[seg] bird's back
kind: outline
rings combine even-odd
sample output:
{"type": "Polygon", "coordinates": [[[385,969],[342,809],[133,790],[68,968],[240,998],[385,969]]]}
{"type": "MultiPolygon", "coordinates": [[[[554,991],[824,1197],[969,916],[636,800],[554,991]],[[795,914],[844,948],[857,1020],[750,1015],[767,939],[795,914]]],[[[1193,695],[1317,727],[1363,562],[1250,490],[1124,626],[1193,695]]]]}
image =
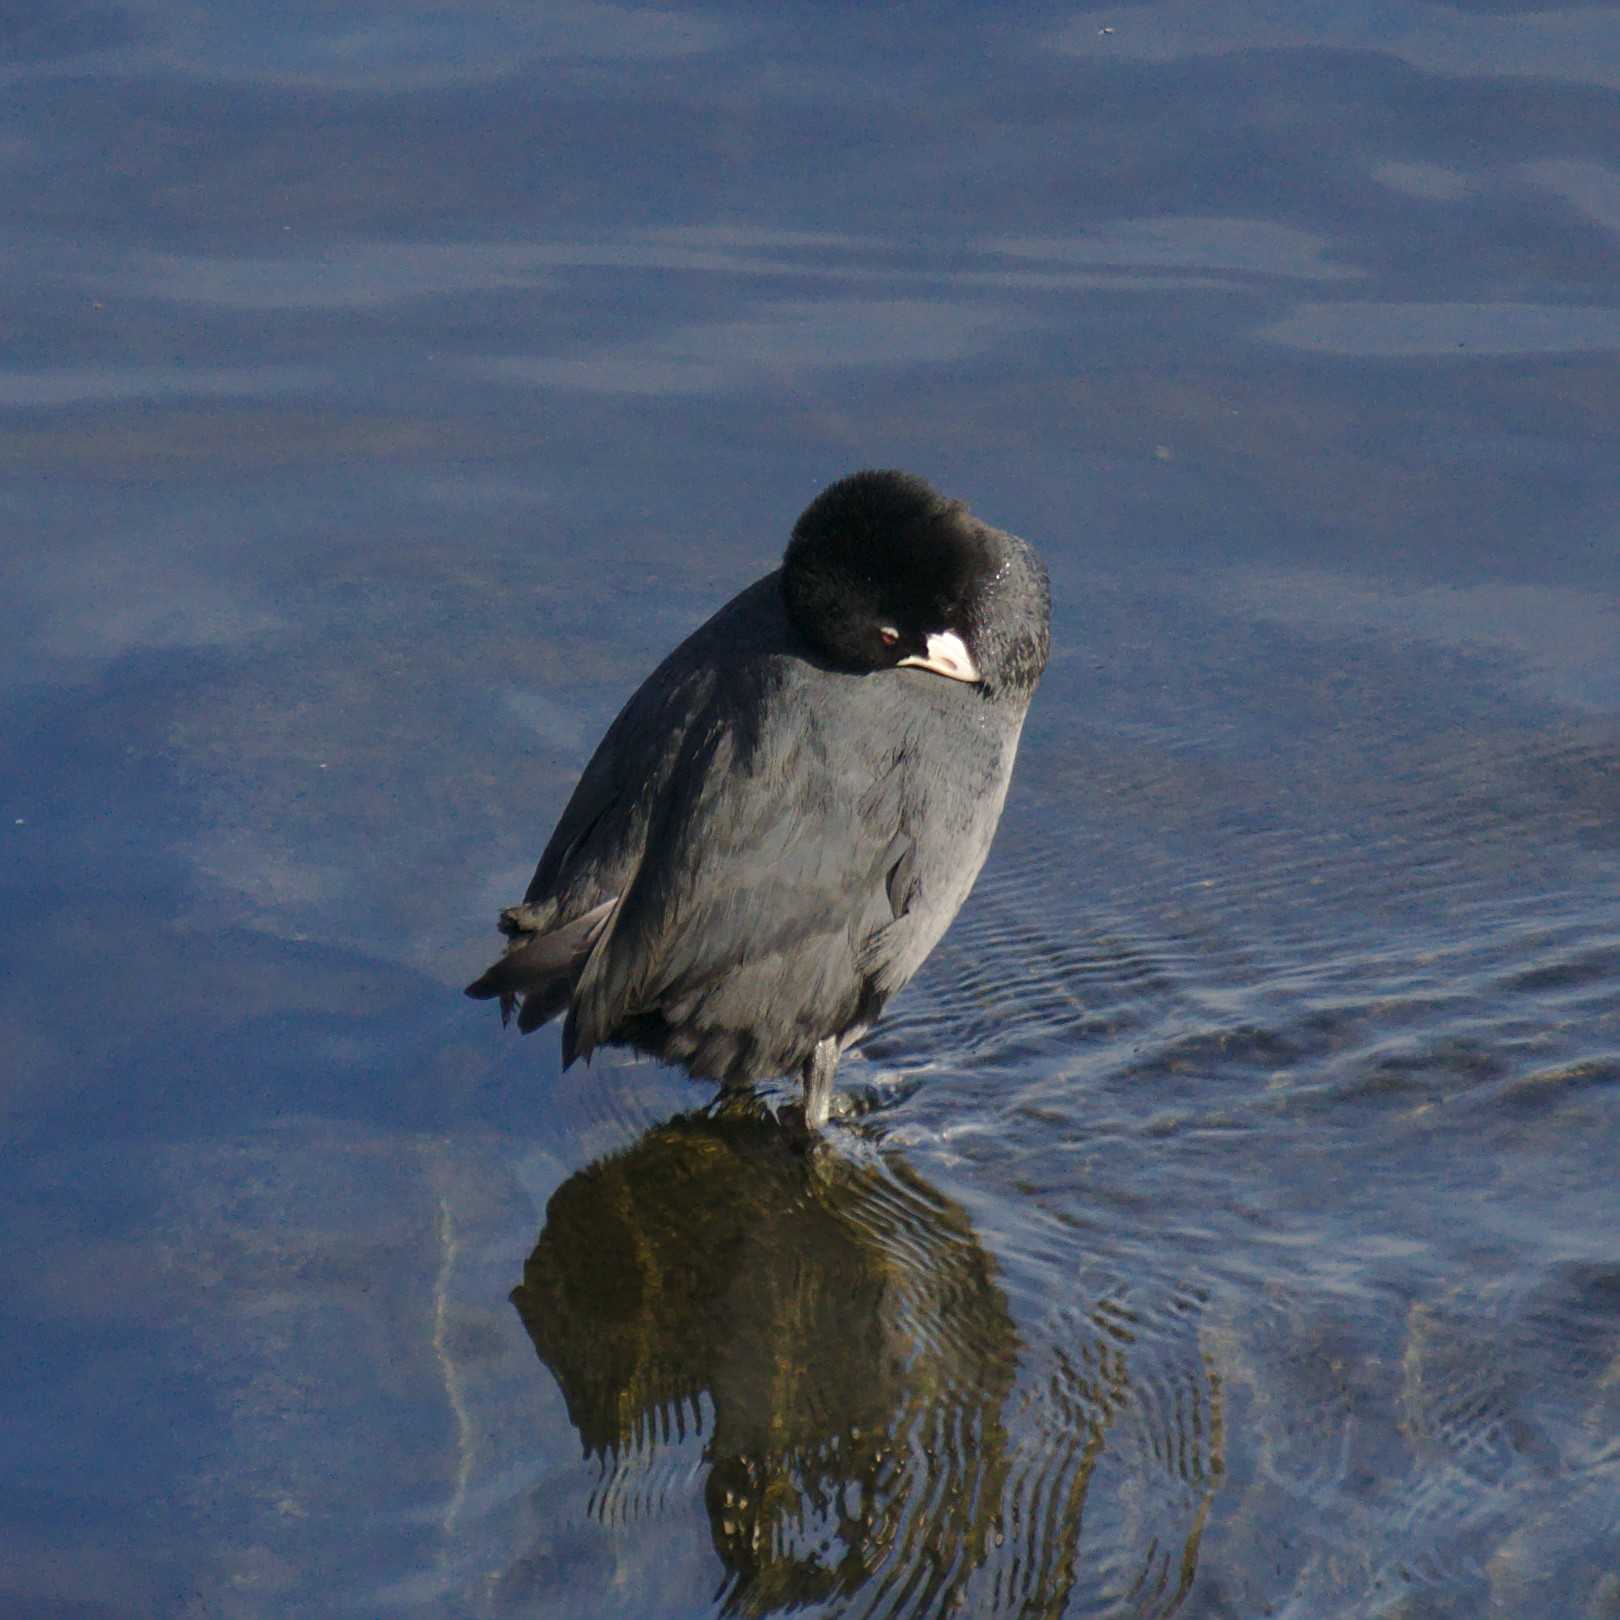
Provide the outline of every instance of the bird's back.
{"type": "Polygon", "coordinates": [[[777,573],[744,592],[673,652],[623,709],[590,762],[541,859],[523,906],[508,913],[509,955],[485,976],[486,994],[526,992],[525,1028],[568,1007],[564,1061],[604,1044],[627,1043],[706,1078],[739,1084],[799,1069],[823,1038],[853,1039],[917,969],[964,900],[988,849],[1009,777],[1018,731],[979,690],[913,670],[843,673],[817,659],[788,623],[777,573]],[[519,983],[526,958],[551,975],[545,987],[519,983]]]}

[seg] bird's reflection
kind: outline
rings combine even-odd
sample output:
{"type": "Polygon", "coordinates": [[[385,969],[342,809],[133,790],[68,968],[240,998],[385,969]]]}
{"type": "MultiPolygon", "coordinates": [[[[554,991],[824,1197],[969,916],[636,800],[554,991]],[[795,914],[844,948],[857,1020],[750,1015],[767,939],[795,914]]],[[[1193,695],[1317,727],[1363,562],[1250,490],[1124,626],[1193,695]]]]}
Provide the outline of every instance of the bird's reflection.
{"type": "Polygon", "coordinates": [[[1076,1580],[1082,1504],[1104,1433],[1127,1393],[1123,1352],[1105,1336],[1061,1350],[1043,1413],[1031,1411],[1029,1391],[1016,1400],[1021,1345],[993,1264],[963,1213],[893,1155],[857,1158],[833,1149],[799,1153],[771,1120],[703,1113],[659,1125],[628,1150],[582,1170],[558,1190],[513,1300],[541,1358],[555,1375],[587,1452],[605,1462],[611,1483],[594,1501],[605,1517],[614,1472],[665,1440],[706,1428],[706,1505],[714,1544],[729,1573],[722,1612],[751,1616],[836,1599],[842,1613],[1061,1613],[1076,1580]],[[1008,1416],[1032,1433],[1009,1439],[1008,1416]]]}

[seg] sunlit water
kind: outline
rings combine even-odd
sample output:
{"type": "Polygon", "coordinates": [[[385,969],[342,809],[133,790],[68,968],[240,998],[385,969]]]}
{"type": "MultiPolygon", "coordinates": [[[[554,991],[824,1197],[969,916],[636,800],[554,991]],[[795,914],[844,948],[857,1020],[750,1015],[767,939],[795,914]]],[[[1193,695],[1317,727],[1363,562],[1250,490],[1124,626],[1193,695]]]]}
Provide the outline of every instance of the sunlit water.
{"type": "Polygon", "coordinates": [[[72,8],[1,31],[4,330],[0,377],[3,874],[0,1072],[6,1121],[0,1612],[33,1615],[870,1615],[1592,1617],[1620,1614],[1620,308],[1620,12],[1408,4],[1380,9],[1142,4],[1114,12],[538,10],[72,8]],[[770,1123],[789,1086],[722,1107],[674,1073],[613,1058],[559,1075],[554,1032],[520,1041],[462,997],[600,730],[641,674],[714,606],[769,567],[814,490],[857,464],[910,466],[1039,545],[1054,576],[1055,645],[991,865],[935,957],[840,1075],[849,1107],[814,1153],[796,1154],[770,1123]]]}

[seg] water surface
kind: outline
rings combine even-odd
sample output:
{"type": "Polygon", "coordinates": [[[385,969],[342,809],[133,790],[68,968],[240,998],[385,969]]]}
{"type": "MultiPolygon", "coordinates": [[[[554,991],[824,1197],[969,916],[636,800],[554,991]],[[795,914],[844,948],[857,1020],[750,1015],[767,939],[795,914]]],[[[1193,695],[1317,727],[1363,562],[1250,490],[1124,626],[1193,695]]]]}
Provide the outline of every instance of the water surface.
{"type": "Polygon", "coordinates": [[[1620,11],[1403,3],[1358,17],[1330,5],[973,9],[414,8],[72,7],[3,32],[0,668],[4,673],[0,1044],[7,1145],[1,1607],[24,1614],[289,1614],[1602,1616],[1620,1606],[1620,295],[1620,11]],[[664,650],[774,559],[815,491],[859,464],[912,467],[1040,546],[1054,576],[1055,644],[993,860],[953,932],[843,1074],[854,1112],[806,1159],[768,1123],[785,1087],[727,1109],[670,1071],[612,1059],[560,1075],[555,1034],[518,1041],[462,997],[603,725],[664,650]]]}

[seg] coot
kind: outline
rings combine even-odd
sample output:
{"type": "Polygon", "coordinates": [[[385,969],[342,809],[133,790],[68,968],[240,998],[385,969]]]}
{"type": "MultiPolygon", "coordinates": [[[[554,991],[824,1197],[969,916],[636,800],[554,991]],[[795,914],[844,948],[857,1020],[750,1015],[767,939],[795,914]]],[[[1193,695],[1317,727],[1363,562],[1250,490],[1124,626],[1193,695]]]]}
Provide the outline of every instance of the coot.
{"type": "Polygon", "coordinates": [[[641,686],[608,729],[554,830],[523,901],[500,916],[507,951],[466,993],[499,1001],[526,1033],[565,1011],[563,1066],[603,1045],[626,1045],[730,1087],[794,1072],[803,1076],[805,1124],[814,1131],[826,1121],[838,1059],[915,973],[963,903],[986,857],[1003,805],[1024,716],[1049,652],[1049,593],[1044,567],[1026,542],[988,526],[919,478],[896,471],[860,471],[828,487],[797,520],[782,566],[743,591],[676,649],[641,686]]]}

